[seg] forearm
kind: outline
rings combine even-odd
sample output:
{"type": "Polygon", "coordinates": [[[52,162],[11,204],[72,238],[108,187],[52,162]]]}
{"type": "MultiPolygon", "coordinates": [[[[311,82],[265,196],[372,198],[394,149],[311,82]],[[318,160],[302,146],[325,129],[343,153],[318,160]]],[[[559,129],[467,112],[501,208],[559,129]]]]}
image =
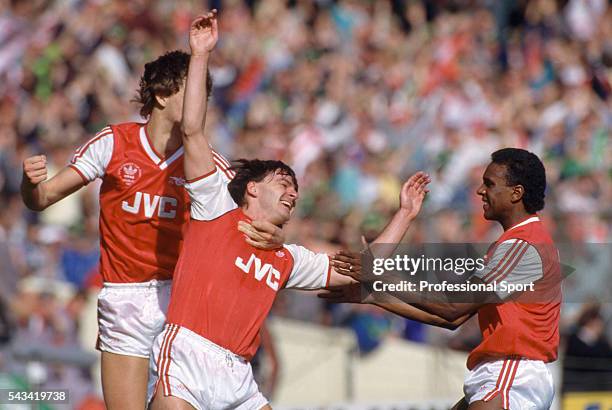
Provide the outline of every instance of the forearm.
{"type": "Polygon", "coordinates": [[[24,177],[21,184],[21,193],[22,199],[27,208],[34,211],[41,211],[45,209],[49,204],[45,194],[44,186],[44,182],[35,185],[28,182],[25,176],[24,177]]]}
{"type": "Polygon", "coordinates": [[[390,256],[394,251],[396,247],[401,241],[411,224],[414,217],[402,208],[400,208],[394,215],[391,220],[377,238],[373,241],[372,245],[380,245],[372,249],[374,253],[373,257],[378,258],[385,258],[390,256]]]}
{"type": "Polygon", "coordinates": [[[194,136],[203,136],[207,106],[207,90],[206,75],[210,53],[205,53],[191,56],[185,86],[184,103],[182,121],[183,134],[187,138],[194,136]]]}
{"type": "Polygon", "coordinates": [[[408,304],[400,301],[393,302],[388,301],[386,302],[375,302],[373,304],[390,312],[401,316],[408,319],[417,321],[426,324],[453,330],[457,328],[466,318],[460,317],[454,320],[447,320],[437,315],[426,312],[408,304]]]}
{"type": "Polygon", "coordinates": [[[468,317],[475,313],[476,313],[478,306],[472,303],[430,303],[424,302],[418,303],[411,303],[412,307],[416,308],[451,322],[455,321],[467,315],[468,317]]]}
{"type": "Polygon", "coordinates": [[[206,74],[208,62],[208,53],[200,55],[194,55],[191,57],[185,86],[182,122],[183,139],[185,160],[184,158],[185,175],[188,180],[194,179],[210,173],[215,170],[215,166],[209,142],[204,134],[205,115],[207,107],[206,74]]]}
{"type": "Polygon", "coordinates": [[[402,208],[399,208],[396,212],[381,234],[372,242],[375,244],[396,244],[400,242],[414,219],[409,213],[402,208]]]}
{"type": "Polygon", "coordinates": [[[31,183],[25,175],[24,176],[21,185],[21,193],[24,204],[30,209],[36,211],[41,211],[66,197],[81,188],[85,183],[78,173],[69,167],[65,167],[56,175],[52,178],[36,184],[31,183]]]}

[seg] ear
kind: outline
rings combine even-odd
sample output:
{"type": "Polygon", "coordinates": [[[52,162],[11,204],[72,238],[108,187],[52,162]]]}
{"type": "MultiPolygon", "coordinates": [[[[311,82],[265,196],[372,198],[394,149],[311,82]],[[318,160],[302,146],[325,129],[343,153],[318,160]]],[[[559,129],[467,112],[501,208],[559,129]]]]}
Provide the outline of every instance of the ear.
{"type": "Polygon", "coordinates": [[[165,108],[168,102],[168,97],[164,97],[157,95],[154,96],[154,97],[157,104],[163,108],[165,108]]]}
{"type": "Polygon", "coordinates": [[[257,184],[253,181],[251,181],[247,183],[246,190],[246,194],[252,197],[257,197],[258,195],[258,189],[257,184]]]}
{"type": "Polygon", "coordinates": [[[511,195],[511,200],[514,204],[521,201],[525,191],[523,186],[521,185],[517,185],[513,187],[513,191],[511,195]]]}

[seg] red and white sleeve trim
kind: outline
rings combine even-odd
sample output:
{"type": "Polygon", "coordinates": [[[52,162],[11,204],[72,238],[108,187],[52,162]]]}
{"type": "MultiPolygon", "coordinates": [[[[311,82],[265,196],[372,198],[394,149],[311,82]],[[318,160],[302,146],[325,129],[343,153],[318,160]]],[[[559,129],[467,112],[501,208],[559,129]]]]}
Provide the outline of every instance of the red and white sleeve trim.
{"type": "Polygon", "coordinates": [[[325,287],[328,287],[330,283],[331,278],[332,266],[331,261],[331,257],[328,256],[328,264],[327,275],[324,288],[325,287]]]}
{"type": "Polygon", "coordinates": [[[82,146],[77,149],[75,154],[71,160],[71,163],[75,163],[77,159],[83,156],[89,147],[96,142],[101,139],[107,136],[112,136],[113,132],[109,125],[103,129],[98,133],[95,136],[82,146]]]}
{"type": "Polygon", "coordinates": [[[522,240],[517,240],[503,256],[495,267],[482,278],[485,283],[490,283],[504,279],[517,265],[529,247],[529,243],[522,240]]]}
{"type": "Polygon", "coordinates": [[[217,172],[218,168],[216,166],[215,169],[209,172],[198,177],[192,179],[186,180],[186,183],[191,184],[200,181],[209,177],[213,175],[217,172]]]}
{"type": "Polygon", "coordinates": [[[68,167],[72,169],[80,176],[84,183],[84,184],[88,184],[90,182],[83,173],[77,166],[73,164],[69,164],[68,167]]]}

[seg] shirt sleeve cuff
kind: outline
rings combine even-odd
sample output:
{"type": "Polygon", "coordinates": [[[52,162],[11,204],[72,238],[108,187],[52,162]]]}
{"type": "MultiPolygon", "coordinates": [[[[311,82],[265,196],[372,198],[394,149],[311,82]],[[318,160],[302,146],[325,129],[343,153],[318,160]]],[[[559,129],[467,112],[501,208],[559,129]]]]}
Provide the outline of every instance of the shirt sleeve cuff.
{"type": "Polygon", "coordinates": [[[331,276],[332,267],[331,260],[328,255],[328,266],[326,278],[324,287],[328,287],[330,282],[331,276]]]}
{"type": "Polygon", "coordinates": [[[80,176],[84,183],[84,184],[88,184],[90,181],[83,173],[80,169],[73,164],[69,164],[68,167],[72,169],[80,176]]]}

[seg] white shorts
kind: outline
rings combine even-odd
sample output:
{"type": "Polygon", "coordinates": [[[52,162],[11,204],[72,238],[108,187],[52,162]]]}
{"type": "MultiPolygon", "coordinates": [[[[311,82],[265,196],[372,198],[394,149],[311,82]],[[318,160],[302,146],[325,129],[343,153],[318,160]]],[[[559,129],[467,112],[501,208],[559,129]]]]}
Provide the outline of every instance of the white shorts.
{"type": "Polygon", "coordinates": [[[504,409],[518,410],[531,409],[546,410],[551,407],[554,396],[554,385],[552,376],[544,362],[540,361],[524,359],[507,359],[482,363],[471,370],[464,383],[464,392],[466,401],[470,404],[478,400],[489,401],[500,395],[502,399],[504,409]]]}
{"type": "Polygon", "coordinates": [[[155,340],[150,365],[148,396],[148,403],[152,400],[157,390],[162,389],[163,395],[181,398],[197,409],[208,410],[224,409],[257,410],[269,403],[260,392],[254,379],[250,363],[242,358],[187,329],[170,323],[155,340]]]}
{"type": "Polygon", "coordinates": [[[101,351],[149,359],[154,339],[163,330],[171,291],[171,281],[154,281],[139,283],[105,283],[98,297],[98,339],[96,348],[101,351]]]}

